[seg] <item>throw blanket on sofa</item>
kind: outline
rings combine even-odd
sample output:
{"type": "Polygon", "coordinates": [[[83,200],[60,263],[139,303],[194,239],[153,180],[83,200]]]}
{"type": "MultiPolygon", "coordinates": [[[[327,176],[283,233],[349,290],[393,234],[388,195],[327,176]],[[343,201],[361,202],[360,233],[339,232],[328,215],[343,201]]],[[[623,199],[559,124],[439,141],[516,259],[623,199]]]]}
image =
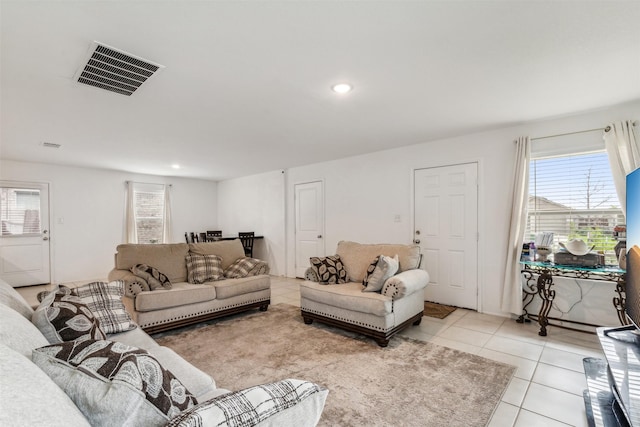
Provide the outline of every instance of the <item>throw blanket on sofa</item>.
{"type": "Polygon", "coordinates": [[[145,264],[138,264],[131,268],[131,272],[138,277],[144,279],[147,283],[151,291],[161,288],[167,289],[171,289],[172,285],[168,277],[161,272],[157,269],[153,267],[149,266],[145,264]]]}

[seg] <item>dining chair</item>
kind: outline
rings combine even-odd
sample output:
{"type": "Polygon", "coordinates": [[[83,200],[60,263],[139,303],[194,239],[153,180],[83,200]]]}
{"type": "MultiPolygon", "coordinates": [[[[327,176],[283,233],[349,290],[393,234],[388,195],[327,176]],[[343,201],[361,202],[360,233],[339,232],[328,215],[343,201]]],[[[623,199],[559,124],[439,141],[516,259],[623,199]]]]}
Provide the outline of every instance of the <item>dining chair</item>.
{"type": "Polygon", "coordinates": [[[238,234],[243,246],[245,252],[245,256],[249,257],[253,257],[253,248],[255,232],[239,232],[238,234]]]}
{"type": "Polygon", "coordinates": [[[222,231],[220,230],[208,230],[206,233],[206,241],[209,242],[220,240],[222,237],[222,231]]]}
{"type": "Polygon", "coordinates": [[[192,243],[196,243],[198,242],[198,238],[197,233],[191,232],[190,234],[192,243]]]}
{"type": "Polygon", "coordinates": [[[189,233],[185,232],[185,239],[187,244],[190,243],[189,240],[188,234],[189,233]]]}

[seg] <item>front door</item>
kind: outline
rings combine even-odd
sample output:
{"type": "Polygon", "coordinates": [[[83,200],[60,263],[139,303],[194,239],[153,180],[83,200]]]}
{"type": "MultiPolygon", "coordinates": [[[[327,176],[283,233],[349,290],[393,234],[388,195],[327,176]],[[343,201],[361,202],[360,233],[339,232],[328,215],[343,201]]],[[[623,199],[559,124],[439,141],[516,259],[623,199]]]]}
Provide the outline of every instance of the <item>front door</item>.
{"type": "Polygon", "coordinates": [[[295,271],[296,277],[304,277],[304,273],[310,265],[309,258],[317,256],[324,256],[324,241],[323,237],[324,223],[324,207],[323,186],[321,181],[299,184],[295,184],[295,245],[295,271]]]}
{"type": "Polygon", "coordinates": [[[414,170],[415,195],[415,217],[414,241],[420,244],[423,257],[422,266],[430,275],[430,282],[425,291],[425,300],[477,310],[478,276],[478,241],[477,163],[414,170]]]}
{"type": "Polygon", "coordinates": [[[49,216],[49,184],[0,181],[0,277],[12,286],[16,287],[50,283],[50,263],[49,216]]]}

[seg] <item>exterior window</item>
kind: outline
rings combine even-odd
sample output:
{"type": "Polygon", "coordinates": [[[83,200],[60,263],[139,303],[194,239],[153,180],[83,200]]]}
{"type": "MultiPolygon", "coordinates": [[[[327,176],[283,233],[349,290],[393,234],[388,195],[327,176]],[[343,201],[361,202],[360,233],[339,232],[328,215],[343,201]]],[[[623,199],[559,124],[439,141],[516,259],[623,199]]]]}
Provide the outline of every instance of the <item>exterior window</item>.
{"type": "Polygon", "coordinates": [[[165,186],[153,184],[133,183],[133,212],[135,223],[135,233],[137,243],[166,243],[163,237],[165,233],[166,212],[165,186]]]}
{"type": "Polygon", "coordinates": [[[614,249],[617,242],[613,235],[614,227],[625,222],[613,181],[606,152],[601,152],[545,158],[534,158],[530,164],[529,199],[527,225],[524,242],[534,241],[537,233],[554,232],[554,251],[560,249],[558,242],[565,242],[571,239],[582,239],[590,246],[595,245],[594,250],[604,252],[606,264],[617,264],[614,249]]]}
{"type": "Polygon", "coordinates": [[[0,214],[1,228],[0,235],[4,236],[30,234],[38,234],[41,232],[40,209],[40,191],[36,189],[15,188],[3,187],[0,190],[0,214]]]}

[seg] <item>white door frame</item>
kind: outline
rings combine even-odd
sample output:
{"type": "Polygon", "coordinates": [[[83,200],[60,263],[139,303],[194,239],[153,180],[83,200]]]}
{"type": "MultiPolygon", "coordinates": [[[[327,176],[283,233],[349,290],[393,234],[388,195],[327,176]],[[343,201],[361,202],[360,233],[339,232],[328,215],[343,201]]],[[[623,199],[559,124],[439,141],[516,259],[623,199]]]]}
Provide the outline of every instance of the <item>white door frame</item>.
{"type": "Polygon", "coordinates": [[[322,205],[322,218],[320,235],[323,236],[321,238],[322,257],[326,249],[326,238],[325,234],[326,222],[326,187],[324,179],[316,179],[314,180],[302,181],[293,183],[293,221],[292,225],[293,237],[293,255],[292,259],[293,263],[293,278],[298,276],[297,272],[298,264],[297,266],[298,247],[297,224],[298,218],[297,209],[296,188],[301,185],[318,183],[321,185],[322,205]]]}
{"type": "MultiPolygon", "coordinates": [[[[51,245],[52,238],[51,221],[52,212],[51,211],[51,184],[48,182],[22,181],[16,181],[8,179],[2,179],[0,182],[0,186],[4,187],[31,188],[42,190],[42,189],[46,189],[46,218],[44,218],[41,211],[40,219],[42,232],[37,236],[33,236],[34,239],[38,238],[46,242],[47,250],[46,259],[43,259],[43,264],[45,264],[48,271],[48,278],[44,279],[49,283],[53,283],[54,272],[53,271],[53,245],[51,245]]],[[[31,286],[29,285],[18,284],[13,287],[27,286],[31,286]]],[[[6,237],[7,239],[18,238],[20,237],[6,237]]]]}
{"type": "Polygon", "coordinates": [[[450,166],[454,166],[472,163],[477,163],[477,169],[478,191],[477,194],[478,199],[477,207],[478,234],[477,257],[477,286],[478,290],[477,301],[477,312],[483,313],[483,304],[484,298],[483,294],[484,284],[485,245],[485,241],[484,237],[485,233],[484,202],[484,173],[483,160],[480,158],[472,158],[470,159],[462,159],[458,162],[454,163],[442,163],[426,164],[412,167],[409,172],[410,187],[410,208],[411,228],[409,231],[409,241],[413,242],[416,224],[415,211],[415,174],[417,170],[450,166]]]}

